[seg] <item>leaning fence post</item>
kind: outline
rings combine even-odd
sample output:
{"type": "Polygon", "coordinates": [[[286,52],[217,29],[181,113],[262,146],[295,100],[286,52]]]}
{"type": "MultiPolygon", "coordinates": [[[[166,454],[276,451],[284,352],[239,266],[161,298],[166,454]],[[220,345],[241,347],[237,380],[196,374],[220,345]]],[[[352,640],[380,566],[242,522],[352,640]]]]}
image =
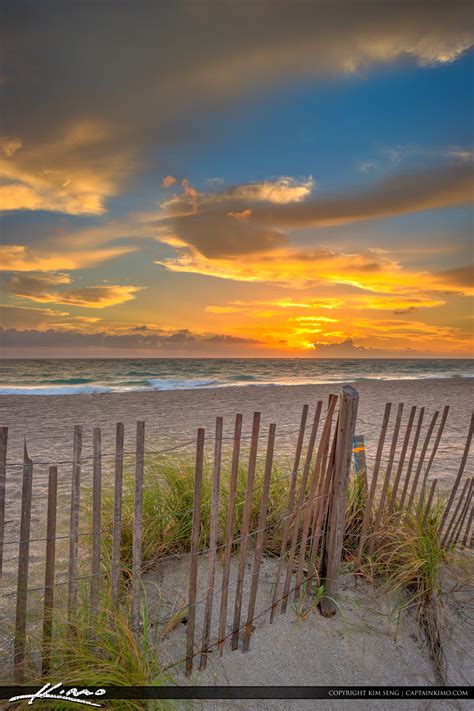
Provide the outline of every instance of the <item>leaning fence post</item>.
{"type": "Polygon", "coordinates": [[[259,436],[260,420],[260,412],[254,413],[247,477],[247,482],[242,519],[240,535],[240,550],[239,555],[234,608],[233,627],[233,631],[231,641],[231,646],[232,650],[236,650],[238,646],[240,628],[242,597],[244,583],[245,569],[249,544],[250,519],[253,497],[253,492],[259,436]]]}
{"type": "Polygon", "coordinates": [[[212,609],[214,597],[214,590],[217,550],[218,523],[220,490],[221,464],[223,428],[223,417],[216,417],[216,423],[213,476],[212,479],[212,496],[210,525],[207,587],[200,663],[200,670],[206,669],[212,617],[212,609]]]}
{"type": "Polygon", "coordinates": [[[25,669],[25,649],[26,627],[27,595],[28,581],[29,551],[31,516],[33,462],[29,457],[25,440],[24,448],[22,494],[20,534],[17,588],[14,651],[14,680],[21,683],[24,679],[25,669]]]}
{"type": "Polygon", "coordinates": [[[358,393],[351,385],[344,385],[340,402],[339,421],[336,437],[335,469],[333,479],[328,520],[328,531],[324,556],[324,584],[327,597],[322,598],[320,606],[321,612],[324,616],[330,616],[336,613],[336,606],[332,599],[337,591],[337,580],[341,563],[345,516],[345,509],[347,498],[353,442],[359,399],[358,393]]]}
{"type": "Polygon", "coordinates": [[[140,631],[140,593],[141,571],[142,529],[143,483],[144,473],[145,423],[145,421],[137,421],[136,442],[135,485],[134,502],[134,519],[133,542],[132,577],[131,602],[131,617],[132,629],[137,639],[140,631]]]}
{"type": "Polygon", "coordinates": [[[53,613],[54,595],[56,535],[57,497],[57,466],[49,466],[49,472],[48,489],[47,522],[46,561],[45,572],[44,610],[43,627],[43,640],[42,667],[43,675],[48,675],[50,671],[50,663],[53,613]]]}
{"type": "Polygon", "coordinates": [[[228,590],[229,585],[234,519],[234,512],[236,496],[240,453],[242,422],[242,414],[237,414],[235,421],[231,470],[231,474],[229,486],[229,494],[227,504],[225,542],[223,568],[221,590],[221,601],[219,617],[218,648],[221,656],[223,654],[226,635],[225,635],[227,616],[228,590]]]}
{"type": "Polygon", "coordinates": [[[5,515],[6,481],[6,461],[7,453],[8,431],[8,427],[0,427],[0,580],[2,576],[3,552],[4,537],[5,515]]]}
{"type": "Polygon", "coordinates": [[[186,668],[186,675],[188,676],[192,673],[194,652],[194,640],[196,609],[197,576],[198,568],[199,543],[200,533],[200,515],[203,467],[205,430],[199,427],[197,435],[197,442],[195,472],[193,504],[192,525],[191,554],[189,588],[187,635],[186,668]]]}
{"type": "Polygon", "coordinates": [[[463,547],[468,547],[469,535],[471,528],[473,519],[473,515],[474,513],[472,507],[471,510],[467,525],[465,531],[463,541],[462,543],[463,547]]]}
{"type": "Polygon", "coordinates": [[[270,424],[268,436],[263,486],[260,504],[260,511],[258,523],[258,532],[256,537],[253,569],[250,587],[247,617],[244,629],[243,644],[243,652],[248,651],[252,632],[252,624],[254,617],[256,598],[258,589],[260,569],[263,552],[263,548],[265,536],[265,529],[270,490],[271,476],[272,472],[276,425],[270,424]]]}
{"type": "Polygon", "coordinates": [[[100,569],[101,533],[101,478],[102,472],[101,463],[101,429],[98,427],[94,427],[93,432],[93,501],[92,524],[92,554],[91,573],[90,596],[90,609],[91,621],[97,616],[99,605],[100,579],[99,577],[100,569]]]}
{"type": "Polygon", "coordinates": [[[73,464],[71,490],[70,527],[69,565],[68,598],[68,621],[71,625],[76,611],[78,589],[78,546],[79,524],[80,490],[81,466],[82,440],[82,426],[74,426],[74,433],[73,456],[73,464]]]}
{"type": "Polygon", "coordinates": [[[466,442],[462,457],[461,463],[447,503],[446,504],[442,519],[439,528],[439,533],[441,536],[445,525],[452,505],[454,500],[461,480],[463,475],[470,449],[474,430],[474,411],[472,411],[470,425],[466,442]]]}
{"type": "Polygon", "coordinates": [[[449,545],[450,536],[452,528],[455,524],[460,509],[463,503],[464,498],[468,493],[469,488],[470,484],[470,480],[466,479],[460,496],[458,500],[453,514],[444,535],[441,540],[441,546],[449,545]]]}
{"type": "Polygon", "coordinates": [[[122,500],[123,466],[124,434],[124,427],[123,423],[117,423],[116,428],[115,470],[114,499],[113,524],[112,557],[111,582],[111,596],[113,604],[117,607],[119,598],[120,576],[121,532],[122,500]]]}

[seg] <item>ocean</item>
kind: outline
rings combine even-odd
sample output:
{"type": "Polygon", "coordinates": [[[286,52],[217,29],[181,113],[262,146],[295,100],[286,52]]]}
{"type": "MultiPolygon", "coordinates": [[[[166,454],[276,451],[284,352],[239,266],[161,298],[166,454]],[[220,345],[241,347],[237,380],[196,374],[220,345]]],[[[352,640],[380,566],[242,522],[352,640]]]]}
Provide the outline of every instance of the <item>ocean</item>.
{"type": "Polygon", "coordinates": [[[355,360],[341,359],[36,359],[15,360],[3,358],[0,362],[0,394],[51,395],[62,395],[153,390],[171,390],[232,387],[243,387],[249,385],[282,385],[357,382],[369,380],[405,380],[474,378],[474,360],[470,359],[359,359],[355,360]]]}

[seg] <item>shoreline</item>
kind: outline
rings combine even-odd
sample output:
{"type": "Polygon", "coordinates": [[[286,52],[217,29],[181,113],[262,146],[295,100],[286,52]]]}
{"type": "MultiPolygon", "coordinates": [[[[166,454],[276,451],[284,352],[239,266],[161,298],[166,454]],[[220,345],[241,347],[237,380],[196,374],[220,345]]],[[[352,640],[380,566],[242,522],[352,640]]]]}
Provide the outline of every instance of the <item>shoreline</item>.
{"type": "MultiPolygon", "coordinates": [[[[66,395],[0,395],[0,425],[9,427],[8,461],[21,459],[24,436],[34,461],[46,457],[70,459],[73,427],[78,424],[84,426],[84,447],[89,448],[94,425],[102,427],[104,448],[113,446],[116,422],[123,422],[125,427],[125,447],[133,449],[136,421],[145,420],[147,447],[154,450],[195,438],[197,427],[204,427],[209,435],[213,432],[217,415],[224,417],[224,436],[231,436],[236,412],[243,414],[243,433],[249,435],[253,411],[262,412],[262,428],[266,430],[272,421],[277,424],[277,442],[287,433],[298,428],[303,404],[309,404],[311,419],[317,399],[325,401],[330,393],[340,394],[342,383],[306,385],[254,385],[178,390],[155,390],[66,395]]],[[[392,412],[399,402],[404,402],[404,422],[411,406],[425,407],[424,425],[428,423],[435,411],[441,411],[446,404],[450,406],[446,427],[436,459],[438,465],[444,464],[443,478],[450,480],[459,461],[468,431],[474,397],[474,379],[425,379],[421,380],[383,380],[347,381],[359,391],[358,434],[365,435],[369,458],[374,452],[380,430],[385,403],[392,402],[392,412]]],[[[288,444],[296,439],[295,433],[288,444]]]]}
{"type": "Polygon", "coordinates": [[[460,375],[441,377],[432,376],[422,377],[417,376],[409,377],[387,378],[377,377],[371,378],[363,377],[352,380],[343,379],[337,380],[315,380],[308,382],[260,382],[211,383],[206,385],[157,387],[149,386],[114,389],[110,386],[91,383],[82,385],[72,384],[55,385],[52,383],[48,385],[8,387],[0,388],[0,398],[7,397],[64,397],[99,395],[179,392],[232,389],[254,387],[258,388],[267,387],[271,388],[288,387],[339,386],[350,384],[356,387],[362,383],[369,383],[380,382],[384,383],[415,382],[455,382],[474,381],[474,375],[460,375]],[[51,392],[56,390],[64,392],[51,392]]]}

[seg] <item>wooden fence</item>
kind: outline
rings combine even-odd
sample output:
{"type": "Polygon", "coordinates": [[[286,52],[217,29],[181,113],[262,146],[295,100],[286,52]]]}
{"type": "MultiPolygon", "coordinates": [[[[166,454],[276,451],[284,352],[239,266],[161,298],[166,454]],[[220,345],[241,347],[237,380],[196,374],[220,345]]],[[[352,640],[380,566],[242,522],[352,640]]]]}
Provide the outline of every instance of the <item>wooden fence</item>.
{"type": "MultiPolygon", "coordinates": [[[[195,658],[199,656],[199,669],[205,669],[210,651],[249,650],[256,619],[274,621],[277,614],[285,614],[290,600],[302,605],[323,585],[325,594],[320,601],[320,612],[328,617],[334,614],[345,529],[345,515],[352,458],[355,472],[366,492],[366,503],[354,562],[359,568],[365,555],[370,555],[385,512],[397,517],[402,526],[403,517],[413,513],[424,524],[436,500],[438,480],[429,476],[446,424],[449,408],[435,412],[423,432],[425,408],[412,407],[404,422],[404,404],[386,404],[373,466],[365,458],[365,442],[356,434],[358,394],[351,386],[344,386],[340,396],[330,395],[327,403],[318,401],[310,422],[308,404],[303,407],[291,469],[284,477],[289,480],[286,506],[281,522],[281,548],[275,562],[271,601],[262,611],[256,609],[266,537],[273,524],[268,513],[274,475],[274,454],[278,431],[272,423],[262,444],[260,412],[254,413],[247,459],[242,461],[242,414],[235,417],[230,458],[223,458],[223,418],[217,417],[215,431],[209,438],[201,427],[197,432],[191,538],[188,598],[182,614],[187,614],[185,669],[188,675],[193,672],[195,658]],[[201,549],[202,520],[201,513],[206,441],[213,442],[208,549],[201,549]],[[236,514],[238,480],[245,468],[245,491],[241,516],[236,514]],[[205,555],[207,571],[204,599],[198,599],[198,574],[205,555]],[[256,485],[257,456],[264,450],[263,479],[256,485]],[[258,497],[258,523],[251,531],[251,511],[258,497]],[[228,489],[223,497],[222,486],[224,467],[229,467],[228,489]],[[218,546],[219,522],[224,521],[224,545],[218,546]],[[200,628],[195,614],[199,605],[203,605],[200,628]],[[237,574],[230,575],[233,563],[237,574]]],[[[94,427],[92,456],[83,453],[83,431],[79,425],[74,428],[70,489],[67,584],[67,619],[72,628],[76,622],[79,582],[84,577],[89,583],[90,616],[97,616],[104,575],[108,579],[112,605],[120,605],[122,582],[121,550],[124,479],[124,426],[117,423],[113,458],[113,519],[110,569],[104,571],[101,546],[104,480],[101,429],[94,427]],[[80,546],[80,518],[84,462],[92,463],[91,548],[80,546]],[[79,562],[82,555],[89,555],[89,574],[81,576],[79,562]]],[[[0,594],[14,597],[15,619],[13,654],[14,676],[19,683],[25,679],[28,600],[34,464],[25,445],[21,468],[22,483],[19,540],[5,541],[5,503],[9,485],[9,466],[18,468],[19,463],[7,461],[8,429],[0,427],[0,584],[4,548],[9,544],[18,545],[17,590],[0,594]]],[[[66,464],[49,465],[44,570],[42,669],[46,675],[49,669],[57,584],[57,559],[58,468],[66,464]]],[[[444,507],[438,531],[444,546],[471,545],[473,481],[464,475],[474,426],[473,416],[455,480],[444,507]]],[[[145,422],[137,422],[134,454],[133,560],[127,593],[130,597],[131,628],[139,641],[142,621],[140,610],[143,530],[142,511],[145,476],[145,422]]]]}

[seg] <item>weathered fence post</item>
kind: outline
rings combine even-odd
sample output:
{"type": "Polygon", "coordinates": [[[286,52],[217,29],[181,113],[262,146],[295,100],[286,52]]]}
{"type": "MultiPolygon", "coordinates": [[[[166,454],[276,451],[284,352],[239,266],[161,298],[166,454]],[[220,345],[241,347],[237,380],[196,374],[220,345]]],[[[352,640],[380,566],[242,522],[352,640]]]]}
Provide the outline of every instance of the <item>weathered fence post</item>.
{"type": "Polygon", "coordinates": [[[136,440],[135,483],[134,502],[134,520],[133,543],[132,578],[131,599],[131,616],[132,630],[138,640],[140,629],[140,593],[141,571],[142,531],[143,482],[144,474],[145,421],[137,421],[136,440]]]}
{"type": "Polygon", "coordinates": [[[447,503],[446,504],[442,519],[439,528],[439,533],[441,536],[445,525],[463,475],[470,449],[474,430],[474,411],[472,411],[470,425],[466,442],[462,457],[460,466],[447,503]]]}
{"type": "Polygon", "coordinates": [[[255,412],[253,422],[252,433],[247,476],[247,482],[240,534],[240,549],[238,561],[238,568],[234,607],[233,630],[231,641],[231,646],[232,650],[236,650],[238,646],[242,599],[245,570],[249,544],[250,522],[257,454],[259,438],[260,418],[260,412],[255,412]]]}
{"type": "Polygon", "coordinates": [[[21,683],[24,679],[25,669],[26,614],[27,610],[27,600],[30,532],[31,518],[32,488],[33,462],[29,457],[25,440],[24,448],[22,494],[19,551],[16,608],[14,651],[14,680],[21,683]]]}
{"type": "Polygon", "coordinates": [[[222,578],[221,593],[221,602],[219,618],[219,629],[218,648],[221,655],[223,654],[226,635],[225,635],[227,616],[228,590],[229,585],[234,519],[234,511],[236,496],[240,453],[242,422],[242,414],[237,414],[235,421],[231,470],[226,516],[226,532],[222,578]]]}
{"type": "Polygon", "coordinates": [[[254,560],[251,583],[249,595],[247,618],[244,629],[243,644],[243,652],[248,651],[252,632],[252,623],[254,618],[256,599],[259,581],[259,577],[265,536],[265,529],[270,490],[271,476],[272,472],[276,425],[270,424],[268,436],[263,486],[260,504],[260,513],[258,523],[258,531],[255,544],[254,560]]]}
{"type": "Polygon", "coordinates": [[[199,546],[200,530],[200,515],[202,484],[203,463],[204,457],[204,444],[205,430],[199,427],[197,435],[197,442],[192,519],[191,557],[190,566],[189,589],[187,631],[186,664],[186,675],[189,676],[192,672],[193,668],[194,646],[194,639],[196,612],[196,600],[199,546]]]}
{"type": "Polygon", "coordinates": [[[203,631],[200,664],[200,670],[206,669],[212,617],[212,608],[214,596],[215,573],[216,567],[218,526],[221,470],[222,441],[223,433],[223,417],[216,417],[216,423],[213,476],[212,481],[212,495],[209,546],[207,592],[206,598],[203,631]]]}
{"type": "Polygon", "coordinates": [[[75,616],[77,603],[78,589],[78,547],[79,525],[80,491],[81,467],[82,439],[82,426],[74,426],[74,433],[73,456],[73,464],[71,490],[70,517],[70,536],[69,559],[68,603],[68,622],[72,624],[75,616]]]}
{"type": "Polygon", "coordinates": [[[4,541],[5,511],[6,485],[6,463],[7,451],[8,431],[8,427],[0,427],[0,580],[2,576],[3,553],[4,541]]]}
{"type": "Polygon", "coordinates": [[[100,567],[101,535],[101,481],[102,471],[101,448],[101,429],[98,427],[94,427],[93,432],[93,501],[92,524],[92,551],[91,572],[90,595],[90,607],[91,623],[97,615],[99,607],[100,577],[99,579],[100,567]]]}
{"type": "Polygon", "coordinates": [[[117,606],[119,600],[120,578],[121,538],[122,495],[123,479],[124,428],[123,423],[117,423],[116,428],[115,470],[114,499],[113,524],[112,557],[111,580],[111,598],[114,605],[117,606]]]}
{"type": "Polygon", "coordinates": [[[335,615],[336,607],[332,599],[337,591],[337,581],[341,560],[344,530],[345,514],[351,462],[352,450],[356,421],[359,397],[357,392],[351,385],[345,385],[342,391],[339,414],[339,422],[336,434],[335,470],[333,478],[331,499],[329,505],[328,526],[325,550],[323,554],[324,566],[324,585],[327,596],[321,600],[321,613],[325,616],[335,615]]]}
{"type": "Polygon", "coordinates": [[[42,670],[44,675],[48,675],[50,671],[50,663],[52,630],[54,595],[55,566],[56,532],[57,502],[57,466],[49,466],[49,473],[48,488],[47,521],[46,560],[45,573],[44,609],[43,628],[43,637],[42,670]]]}

